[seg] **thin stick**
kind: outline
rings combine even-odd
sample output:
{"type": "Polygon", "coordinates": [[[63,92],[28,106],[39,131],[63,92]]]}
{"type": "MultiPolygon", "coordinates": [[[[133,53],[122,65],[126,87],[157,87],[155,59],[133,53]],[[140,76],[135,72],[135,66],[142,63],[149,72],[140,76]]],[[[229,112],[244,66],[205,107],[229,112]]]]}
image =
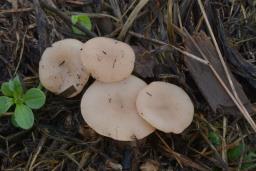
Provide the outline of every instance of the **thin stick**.
{"type": "Polygon", "coordinates": [[[137,1],[135,0],[130,4],[130,5],[126,11],[122,14],[121,18],[123,19],[126,14],[131,10],[137,1]]]}
{"type": "Polygon", "coordinates": [[[134,36],[140,38],[151,41],[152,42],[162,45],[165,45],[171,47],[181,53],[195,60],[196,60],[201,63],[205,65],[208,65],[209,63],[209,62],[188,52],[181,49],[173,45],[169,44],[166,43],[158,40],[154,39],[147,38],[140,34],[130,31],[129,30],[129,34],[134,36]]]}
{"type": "Polygon", "coordinates": [[[118,39],[120,40],[124,38],[125,35],[129,29],[136,18],[136,17],[142,8],[147,4],[149,0],[140,0],[139,2],[129,16],[127,20],[123,26],[123,27],[119,35],[118,34],[118,39]]]}
{"type": "Polygon", "coordinates": [[[43,138],[41,138],[36,150],[35,154],[34,154],[32,159],[28,170],[31,171],[33,170],[33,166],[37,158],[37,157],[41,151],[47,139],[47,137],[44,133],[42,137],[43,138]]]}
{"type": "Polygon", "coordinates": [[[227,67],[223,57],[221,53],[220,49],[214,35],[210,24],[205,11],[203,4],[201,0],[197,0],[202,13],[208,29],[209,31],[214,44],[220,60],[222,64],[228,80],[232,91],[235,97],[236,101],[239,105],[241,109],[241,112],[252,127],[256,133],[256,125],[252,118],[251,117],[249,113],[243,104],[238,96],[235,88],[230,75],[227,67]]]}
{"type": "Polygon", "coordinates": [[[182,168],[184,166],[180,163],[182,163],[187,166],[189,166],[198,170],[202,171],[206,171],[209,169],[207,168],[206,168],[196,163],[190,159],[183,155],[174,151],[166,142],[160,135],[157,131],[155,133],[162,143],[166,148],[165,150],[171,154],[177,161],[182,168]]]}
{"type": "Polygon", "coordinates": [[[49,5],[45,2],[42,0],[40,2],[40,4],[41,6],[46,9],[52,12],[57,15],[65,21],[68,25],[72,26],[73,25],[81,31],[85,33],[89,36],[92,37],[96,37],[97,35],[93,32],[90,31],[79,22],[78,22],[75,24],[73,24],[70,18],[71,17],[66,16],[66,14],[61,11],[60,10],[49,5]]]}
{"type": "Polygon", "coordinates": [[[19,57],[18,63],[15,70],[14,74],[15,76],[19,68],[23,54],[24,50],[25,40],[27,32],[27,28],[26,30],[23,37],[22,42],[22,44],[19,57]]]}
{"type": "Polygon", "coordinates": [[[227,67],[223,57],[219,48],[218,44],[216,40],[210,24],[208,19],[204,8],[201,0],[197,0],[199,5],[204,18],[204,22],[205,21],[209,32],[211,36],[212,40],[214,44],[220,60],[222,64],[228,80],[232,90],[236,98],[238,98],[238,96],[236,92],[235,88],[230,75],[227,67]]]}
{"type": "Polygon", "coordinates": [[[0,16],[2,14],[17,13],[24,12],[28,12],[33,10],[33,8],[23,8],[17,9],[13,8],[15,9],[1,10],[0,11],[0,16]]]}
{"type": "Polygon", "coordinates": [[[226,162],[228,162],[227,157],[227,152],[226,145],[227,147],[226,140],[227,126],[227,119],[224,115],[223,120],[223,128],[222,143],[222,147],[221,145],[222,151],[221,149],[222,153],[222,159],[226,162]]]}
{"type": "MultiPolygon", "coordinates": [[[[248,112],[245,108],[242,103],[239,103],[238,99],[235,98],[234,94],[231,93],[231,92],[222,79],[213,66],[209,63],[209,65],[208,65],[215,76],[227,93],[238,108],[240,112],[241,112],[253,129],[256,133],[256,125],[255,123],[248,112]]],[[[202,51],[198,45],[188,32],[184,29],[187,36],[191,41],[196,48],[205,60],[209,62],[206,56],[202,51]]]]}

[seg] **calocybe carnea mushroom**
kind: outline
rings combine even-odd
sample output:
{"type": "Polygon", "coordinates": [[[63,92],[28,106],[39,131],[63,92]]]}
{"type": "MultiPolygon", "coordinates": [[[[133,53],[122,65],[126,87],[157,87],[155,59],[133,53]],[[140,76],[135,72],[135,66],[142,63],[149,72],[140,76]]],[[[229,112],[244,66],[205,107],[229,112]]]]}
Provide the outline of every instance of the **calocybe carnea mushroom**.
{"type": "Polygon", "coordinates": [[[168,133],[172,132],[177,134],[182,132],[186,128],[190,125],[193,119],[194,111],[194,107],[189,97],[184,90],[179,87],[175,85],[164,82],[153,82],[142,89],[139,93],[136,102],[137,109],[141,117],[145,119],[149,123],[156,128],[164,132],[168,133]]]}
{"type": "Polygon", "coordinates": [[[131,141],[137,139],[141,139],[145,137],[154,131],[154,128],[151,126],[138,115],[136,108],[136,98],[140,90],[146,86],[146,83],[140,79],[134,76],[129,76],[128,78],[122,81],[113,83],[104,83],[99,81],[95,81],[86,91],[82,98],[81,105],[81,112],[83,117],[89,126],[95,130],[98,133],[104,136],[110,137],[117,140],[124,141],[131,141]]]}
{"type": "Polygon", "coordinates": [[[133,70],[134,66],[135,59],[135,55],[133,49],[127,44],[117,40],[109,38],[103,37],[97,37],[87,41],[83,46],[81,53],[81,58],[83,63],[87,69],[95,79],[100,81],[109,83],[110,82],[115,82],[123,80],[129,77],[133,70]]]}
{"type": "Polygon", "coordinates": [[[80,93],[88,80],[89,75],[81,61],[80,53],[83,43],[77,40],[73,39],[64,39],[53,44],[45,50],[41,58],[39,65],[39,77],[42,84],[45,88],[52,92],[56,94],[60,94],[66,92],[65,96],[72,97],[80,93]]]}

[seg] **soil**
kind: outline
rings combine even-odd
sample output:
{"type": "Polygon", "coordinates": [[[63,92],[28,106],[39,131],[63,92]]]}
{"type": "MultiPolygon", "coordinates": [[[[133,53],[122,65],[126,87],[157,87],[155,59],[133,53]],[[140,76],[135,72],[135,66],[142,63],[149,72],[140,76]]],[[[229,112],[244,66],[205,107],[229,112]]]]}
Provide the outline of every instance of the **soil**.
{"type": "Polygon", "coordinates": [[[14,127],[11,123],[9,114],[0,117],[0,170],[38,170],[77,170],[91,171],[98,170],[102,171],[109,170],[177,171],[204,170],[243,170],[249,167],[255,171],[256,141],[255,133],[240,111],[233,115],[222,110],[213,110],[205,94],[198,86],[198,80],[195,80],[189,69],[184,62],[184,58],[190,58],[184,45],[185,28],[191,36],[199,32],[205,32],[209,39],[213,40],[200,7],[200,2],[202,3],[213,32],[226,64],[243,89],[252,107],[251,117],[255,120],[256,78],[256,62],[255,58],[256,46],[256,0],[233,1],[223,0],[194,1],[178,0],[126,0],[122,1],[111,0],[2,0],[0,3],[0,84],[19,74],[25,89],[39,86],[38,69],[38,64],[43,51],[55,41],[67,38],[74,38],[84,42],[95,36],[105,36],[123,41],[131,45],[136,53],[136,64],[133,74],[143,79],[148,83],[154,81],[166,81],[182,87],[190,96],[195,106],[195,114],[193,122],[182,134],[164,133],[158,130],[144,139],[131,142],[121,142],[108,138],[99,135],[90,128],[83,119],[80,112],[80,100],[83,93],[93,81],[91,78],[80,95],[70,99],[55,95],[44,89],[47,97],[47,103],[40,109],[35,111],[35,123],[32,129],[24,130],[14,127]],[[85,34],[75,34],[72,30],[71,16],[78,13],[86,13],[90,18],[93,26],[92,30],[88,30],[80,22],[75,26],[85,34]]]}

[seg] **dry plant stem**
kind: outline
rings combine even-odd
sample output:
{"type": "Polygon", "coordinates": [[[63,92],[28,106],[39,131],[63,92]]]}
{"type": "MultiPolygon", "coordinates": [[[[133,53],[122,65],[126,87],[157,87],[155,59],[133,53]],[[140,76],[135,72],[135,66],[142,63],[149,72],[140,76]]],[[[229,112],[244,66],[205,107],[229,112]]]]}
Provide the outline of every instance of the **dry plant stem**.
{"type": "Polygon", "coordinates": [[[238,96],[231,78],[227,67],[223,57],[221,53],[218,45],[216,40],[209,22],[205,11],[201,0],[197,0],[205,21],[208,29],[209,31],[214,44],[217,52],[219,56],[219,58],[222,64],[228,80],[231,88],[233,92],[233,94],[229,91],[233,96],[231,96],[232,99],[239,108],[240,112],[242,113],[253,129],[256,133],[256,125],[252,118],[251,117],[249,113],[243,104],[238,96]],[[234,101],[233,99],[234,97],[234,101]]]}
{"type": "MultiPolygon", "coordinates": [[[[255,123],[248,112],[245,108],[244,105],[240,103],[239,102],[234,96],[226,85],[213,66],[209,63],[208,65],[212,71],[215,76],[223,87],[230,97],[235,104],[238,108],[239,110],[244,116],[256,133],[256,125],[255,123]],[[244,109],[242,108],[244,107],[244,109]]],[[[185,33],[190,40],[191,40],[193,44],[205,60],[209,62],[205,54],[203,53],[198,45],[188,32],[184,28],[185,33]]]]}
{"type": "MultiPolygon", "coordinates": [[[[245,153],[245,148],[242,148],[242,150],[238,165],[238,170],[236,171],[240,171],[241,169],[241,168],[243,161],[245,153]]],[[[238,127],[240,137],[243,137],[242,132],[238,125],[237,124],[237,129],[238,127]]],[[[242,138],[241,141],[243,146],[245,146],[244,138],[242,138]]]]}
{"type": "Polygon", "coordinates": [[[200,133],[203,138],[207,143],[210,147],[214,153],[216,155],[217,159],[225,169],[228,167],[227,163],[224,161],[222,159],[220,155],[215,147],[210,141],[207,137],[203,132],[201,129],[199,129],[200,133]]]}
{"type": "Polygon", "coordinates": [[[17,75],[16,74],[19,68],[23,54],[25,42],[26,35],[27,33],[27,28],[26,30],[23,37],[22,42],[21,50],[20,53],[18,63],[16,67],[15,71],[13,75],[17,75]]]}
{"type": "Polygon", "coordinates": [[[127,20],[123,26],[123,27],[118,37],[119,40],[122,40],[133,23],[141,9],[147,4],[149,0],[140,0],[136,7],[134,9],[129,16],[127,20]]]}
{"type": "Polygon", "coordinates": [[[167,18],[167,28],[169,40],[172,44],[173,43],[175,39],[175,36],[174,31],[172,26],[173,20],[173,0],[168,0],[168,4],[167,11],[168,9],[167,18]]]}
{"type": "Polygon", "coordinates": [[[155,133],[165,147],[167,152],[169,152],[177,161],[182,168],[182,163],[187,166],[189,166],[198,170],[202,171],[206,171],[209,170],[200,165],[194,162],[185,156],[174,151],[172,149],[165,141],[160,135],[156,130],[155,133]]]}
{"type": "Polygon", "coordinates": [[[88,160],[88,159],[91,154],[88,152],[83,152],[80,162],[79,161],[80,167],[77,168],[77,171],[83,170],[82,169],[88,160]]]}
{"type": "Polygon", "coordinates": [[[222,153],[222,159],[226,162],[228,162],[227,157],[226,140],[227,126],[227,119],[224,115],[223,120],[223,128],[222,143],[222,151],[221,149],[222,153]]]}
{"type": "Polygon", "coordinates": [[[33,8],[22,8],[20,9],[12,9],[4,10],[0,10],[0,15],[3,14],[15,13],[24,12],[28,12],[33,10],[33,8]]]}
{"type": "Polygon", "coordinates": [[[118,0],[109,0],[110,3],[115,15],[120,19],[120,20],[122,24],[121,10],[120,9],[118,0]]]}
{"type": "Polygon", "coordinates": [[[183,27],[182,22],[180,10],[180,8],[178,4],[177,5],[178,9],[177,7],[178,19],[180,28],[182,28],[183,27]]]}
{"type": "Polygon", "coordinates": [[[199,30],[201,27],[204,19],[203,16],[201,16],[196,26],[195,31],[195,32],[199,32],[199,30]]]}
{"type": "Polygon", "coordinates": [[[46,9],[52,12],[57,15],[64,20],[67,24],[71,26],[73,25],[81,31],[85,33],[87,33],[85,34],[91,37],[96,37],[98,36],[94,33],[88,30],[87,28],[80,24],[80,22],[79,22],[75,24],[73,24],[70,18],[71,17],[66,16],[66,14],[61,11],[60,10],[49,5],[45,2],[42,0],[40,2],[40,4],[41,6],[46,9]]]}
{"type": "Polygon", "coordinates": [[[121,18],[123,19],[123,18],[133,7],[137,1],[138,0],[134,0],[130,5],[126,11],[122,14],[121,18]]]}
{"type": "Polygon", "coordinates": [[[28,171],[32,171],[33,170],[33,166],[37,158],[37,157],[41,151],[43,146],[44,146],[45,143],[47,139],[47,137],[44,133],[43,136],[40,141],[37,147],[35,154],[34,154],[30,164],[29,167],[28,171]]]}
{"type": "Polygon", "coordinates": [[[162,143],[174,157],[176,159],[180,166],[182,166],[181,162],[178,156],[177,157],[178,153],[174,152],[169,146],[163,139],[156,130],[155,133],[162,143]]]}
{"type": "Polygon", "coordinates": [[[129,34],[136,37],[151,41],[151,42],[156,43],[158,44],[167,46],[171,47],[181,53],[195,60],[196,60],[201,63],[205,65],[207,65],[210,63],[205,60],[200,58],[186,51],[182,50],[182,49],[177,47],[170,44],[168,44],[164,42],[154,39],[147,38],[140,34],[130,31],[129,30],[129,34]]]}
{"type": "Polygon", "coordinates": [[[228,80],[231,88],[236,99],[240,99],[239,98],[236,92],[233,82],[229,73],[229,71],[227,67],[223,57],[220,51],[218,44],[216,40],[210,24],[207,17],[206,13],[201,0],[198,0],[198,3],[204,18],[204,22],[205,21],[209,32],[211,36],[213,42],[215,46],[217,52],[219,56],[219,58],[222,64],[228,80]]]}

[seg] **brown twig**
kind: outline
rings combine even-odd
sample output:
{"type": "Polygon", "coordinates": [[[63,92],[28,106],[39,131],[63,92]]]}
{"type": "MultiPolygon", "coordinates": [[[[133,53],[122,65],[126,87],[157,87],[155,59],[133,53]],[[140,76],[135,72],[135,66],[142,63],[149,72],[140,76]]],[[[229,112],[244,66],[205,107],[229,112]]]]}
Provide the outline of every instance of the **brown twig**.
{"type": "Polygon", "coordinates": [[[181,166],[182,168],[182,164],[188,166],[189,166],[198,170],[202,171],[206,171],[209,169],[207,168],[206,168],[196,163],[187,157],[181,154],[174,151],[164,140],[157,131],[155,133],[165,147],[167,151],[168,152],[174,157],[181,166]]]}
{"type": "Polygon", "coordinates": [[[134,9],[129,16],[127,20],[123,26],[123,27],[119,35],[118,34],[118,39],[122,40],[129,29],[136,18],[136,17],[142,8],[147,4],[149,0],[140,0],[136,7],[134,9]]]}
{"type": "Polygon", "coordinates": [[[232,95],[232,99],[235,103],[239,109],[242,114],[243,114],[245,118],[251,126],[256,133],[256,125],[252,118],[251,117],[249,113],[241,101],[237,93],[230,75],[229,71],[222,55],[220,49],[216,40],[210,24],[207,17],[203,4],[201,0],[197,0],[198,3],[204,18],[204,22],[205,21],[209,32],[211,36],[212,40],[214,44],[220,60],[224,69],[225,73],[230,85],[231,89],[233,93],[233,94],[230,92],[232,95]]]}
{"type": "Polygon", "coordinates": [[[138,38],[141,38],[152,42],[157,44],[169,46],[170,47],[185,55],[186,56],[187,56],[205,65],[207,65],[210,63],[205,60],[200,58],[186,51],[182,50],[182,49],[170,44],[166,43],[162,41],[157,40],[155,39],[147,38],[144,36],[138,33],[132,32],[134,31],[129,31],[129,34],[138,38]]]}
{"type": "Polygon", "coordinates": [[[64,13],[58,9],[53,7],[49,5],[43,1],[41,0],[40,2],[41,6],[47,10],[48,10],[59,16],[61,18],[70,26],[72,26],[72,25],[79,29],[79,30],[83,32],[87,35],[91,37],[96,37],[98,36],[94,33],[90,31],[79,22],[78,22],[75,24],[73,24],[70,18],[71,17],[69,17],[64,13]]]}
{"type": "Polygon", "coordinates": [[[33,10],[33,8],[23,8],[17,9],[13,8],[15,9],[1,10],[0,11],[0,15],[3,14],[16,13],[25,12],[29,12],[33,10]]]}

